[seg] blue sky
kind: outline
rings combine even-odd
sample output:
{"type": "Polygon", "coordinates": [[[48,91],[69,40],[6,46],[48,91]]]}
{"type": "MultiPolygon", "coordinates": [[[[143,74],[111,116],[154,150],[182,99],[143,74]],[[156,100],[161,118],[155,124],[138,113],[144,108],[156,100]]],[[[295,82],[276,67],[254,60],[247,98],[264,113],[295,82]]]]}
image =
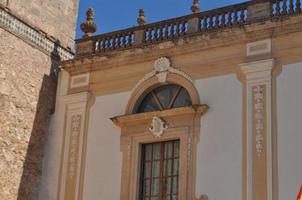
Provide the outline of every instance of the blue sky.
{"type": "MultiPolygon", "coordinates": [[[[118,30],[134,26],[136,25],[136,20],[138,16],[138,11],[140,8],[144,8],[148,23],[159,21],[166,19],[180,16],[190,14],[190,8],[192,4],[193,0],[80,0],[79,12],[77,28],[77,38],[81,38],[82,33],[79,27],[82,22],[85,21],[86,16],[84,15],[89,7],[93,7],[96,13],[95,20],[98,27],[98,30],[96,34],[118,30]]],[[[200,5],[202,11],[216,8],[238,3],[246,1],[247,0],[200,0],[200,5]]]]}

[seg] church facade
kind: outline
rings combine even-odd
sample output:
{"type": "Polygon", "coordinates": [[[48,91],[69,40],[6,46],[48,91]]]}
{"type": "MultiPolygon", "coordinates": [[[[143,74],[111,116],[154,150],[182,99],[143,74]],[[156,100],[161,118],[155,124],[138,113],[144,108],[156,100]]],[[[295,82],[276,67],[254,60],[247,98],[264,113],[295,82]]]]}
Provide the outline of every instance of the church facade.
{"type": "Polygon", "coordinates": [[[56,134],[59,142],[52,147],[55,154],[60,157],[60,162],[49,162],[51,166],[60,165],[57,173],[47,175],[57,177],[56,187],[52,189],[57,195],[56,199],[72,200],[76,199],[145,200],[179,199],[184,200],[209,199],[260,200],[295,199],[301,185],[302,149],[301,119],[302,107],[301,79],[302,71],[302,22],[300,1],[252,1],[199,13],[198,2],[194,1],[192,8],[193,14],[186,16],[150,24],[145,24],[144,11],[140,10],[137,27],[95,36],[91,36],[96,27],[93,21],[93,10],[87,12],[87,21],[81,26],[85,34],[83,38],[76,41],[77,54],[74,59],[63,62],[59,81],[56,108],[52,129],[56,134]]]}
{"type": "Polygon", "coordinates": [[[55,118],[52,130],[56,132],[60,142],[52,147],[60,159],[60,163],[49,163],[60,166],[57,173],[48,175],[58,177],[56,189],[57,199],[73,200],[75,199],[146,200],[178,199],[183,200],[209,199],[248,200],[276,200],[295,199],[301,185],[302,154],[301,114],[302,56],[302,22],[300,1],[283,1],[252,1],[199,13],[198,1],[194,1],[192,8],[193,14],[177,18],[145,25],[144,11],[140,9],[137,27],[95,36],[91,36],[96,27],[93,21],[93,10],[87,12],[87,21],[81,26],[85,34],[83,38],[76,41],[77,53],[75,59],[63,62],[59,82],[55,118]]]}
{"type": "MultiPolygon", "coordinates": [[[[302,54],[302,8],[300,0],[256,0],[207,11],[200,12],[198,0],[193,0],[192,14],[168,20],[147,24],[144,11],[140,9],[136,27],[94,36],[97,27],[93,21],[94,12],[91,8],[87,12],[87,21],[80,25],[85,35],[76,41],[76,53],[74,58],[71,48],[74,35],[74,26],[61,26],[48,30],[53,36],[43,33],[44,23],[33,25],[27,21],[37,22],[40,16],[22,20],[23,6],[19,11],[11,1],[0,1],[1,45],[22,55],[13,59],[30,58],[22,62],[29,68],[29,72],[20,69],[24,87],[15,87],[10,90],[1,90],[2,109],[10,109],[0,116],[8,122],[14,122],[10,114],[17,113],[17,123],[26,122],[21,133],[19,129],[12,129],[15,125],[1,123],[0,129],[5,135],[0,135],[0,145],[15,155],[10,155],[5,151],[0,151],[0,199],[83,200],[238,200],[290,200],[296,198],[302,183],[301,135],[302,113],[302,54]],[[28,79],[27,74],[35,71],[35,66],[43,66],[44,71],[28,79]],[[32,108],[23,107],[14,99],[32,101],[32,108]],[[57,84],[55,78],[45,83],[56,68],[60,70],[57,84]],[[23,48],[7,47],[8,41],[16,41],[15,37],[23,48]],[[53,103],[50,99],[56,92],[54,113],[50,116],[53,103]],[[29,120],[22,118],[23,113],[31,112],[29,120]],[[26,91],[31,91],[33,97],[28,99],[26,91]],[[33,109],[40,104],[44,109],[33,109]],[[38,82],[26,83],[29,79],[38,82]],[[34,129],[27,128],[34,123],[34,129]],[[12,178],[14,173],[19,180],[12,178]]],[[[69,19],[68,24],[75,24],[77,1],[62,1],[63,6],[54,6],[54,10],[47,11],[69,19]]],[[[8,64],[1,63],[1,67],[7,69],[1,78],[11,75],[11,80],[15,79],[8,64]]],[[[54,18],[49,28],[60,24],[54,18]]],[[[0,56],[7,59],[8,55],[1,52],[0,56]]],[[[39,3],[51,10],[51,5],[39,3]]]]}

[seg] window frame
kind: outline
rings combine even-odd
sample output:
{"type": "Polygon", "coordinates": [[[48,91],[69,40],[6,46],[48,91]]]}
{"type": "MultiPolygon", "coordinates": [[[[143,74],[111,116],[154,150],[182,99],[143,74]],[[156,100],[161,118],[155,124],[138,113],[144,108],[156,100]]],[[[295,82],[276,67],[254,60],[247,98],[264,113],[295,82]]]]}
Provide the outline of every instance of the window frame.
{"type": "Polygon", "coordinates": [[[195,199],[196,157],[196,151],[200,133],[200,117],[205,114],[208,109],[208,105],[197,105],[193,106],[177,108],[168,110],[134,114],[114,117],[112,120],[117,126],[121,127],[121,150],[123,157],[122,165],[121,188],[121,200],[139,200],[139,184],[141,156],[141,144],[173,140],[180,140],[179,175],[179,194],[178,199],[195,199]],[[169,127],[161,137],[155,137],[148,129],[154,115],[164,120],[169,127]]]}
{"type": "Polygon", "coordinates": [[[148,199],[152,199],[152,186],[154,179],[159,179],[159,192],[157,196],[161,199],[165,196],[178,196],[178,186],[176,193],[173,193],[173,187],[174,189],[173,181],[176,177],[177,181],[177,187],[179,182],[179,155],[180,140],[169,140],[160,142],[152,143],[141,144],[141,153],[139,181],[139,200],[148,199]],[[159,162],[159,176],[157,177],[153,176],[153,162],[159,162]],[[165,179],[171,179],[170,186],[170,190],[168,193],[164,193],[164,183],[165,179]],[[154,146],[159,144],[159,152],[160,150],[159,160],[154,158],[154,146]],[[165,162],[171,161],[170,171],[170,175],[165,174],[165,162]],[[170,142],[172,145],[171,157],[166,157],[166,148],[170,142]],[[147,160],[145,156],[147,151],[146,150],[147,146],[152,146],[151,151],[151,158],[147,160]],[[149,191],[147,195],[144,195],[144,185],[146,180],[149,180],[149,191]],[[145,167],[148,162],[150,165],[150,176],[145,177],[145,167]],[[177,172],[178,173],[174,174],[175,167],[173,162],[177,161],[177,172]],[[176,149],[176,144],[178,144],[178,152],[176,157],[175,151],[176,149]]]}

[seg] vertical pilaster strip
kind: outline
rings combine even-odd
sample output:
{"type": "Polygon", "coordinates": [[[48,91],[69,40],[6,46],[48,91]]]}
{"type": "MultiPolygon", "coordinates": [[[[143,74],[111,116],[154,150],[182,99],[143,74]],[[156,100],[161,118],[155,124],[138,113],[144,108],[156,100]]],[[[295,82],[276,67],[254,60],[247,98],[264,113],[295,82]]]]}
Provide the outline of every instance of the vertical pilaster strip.
{"type": "Polygon", "coordinates": [[[241,70],[245,76],[246,106],[246,124],[245,139],[246,137],[245,146],[244,166],[246,166],[244,177],[246,188],[243,190],[246,191],[246,200],[273,200],[273,143],[272,124],[272,73],[274,66],[274,59],[269,59],[267,60],[263,60],[241,64],[241,70]]]}
{"type": "Polygon", "coordinates": [[[88,105],[89,100],[91,95],[87,91],[82,93],[68,95],[64,97],[65,109],[66,109],[65,116],[65,131],[64,129],[65,138],[63,146],[63,151],[61,167],[61,176],[59,181],[60,189],[59,200],[77,200],[81,197],[79,196],[80,186],[80,179],[82,160],[83,145],[83,141],[85,129],[86,120],[87,116],[86,116],[88,105]]]}

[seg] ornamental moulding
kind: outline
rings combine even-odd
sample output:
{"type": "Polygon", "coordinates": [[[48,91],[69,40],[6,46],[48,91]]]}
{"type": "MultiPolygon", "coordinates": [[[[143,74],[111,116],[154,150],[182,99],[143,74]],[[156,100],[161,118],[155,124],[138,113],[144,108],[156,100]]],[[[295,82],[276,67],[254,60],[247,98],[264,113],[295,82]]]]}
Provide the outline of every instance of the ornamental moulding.
{"type": "Polygon", "coordinates": [[[165,83],[167,79],[167,75],[170,73],[177,74],[183,77],[193,83],[193,80],[189,75],[182,71],[178,69],[171,66],[171,63],[169,59],[165,57],[161,57],[154,62],[154,70],[148,73],[138,82],[134,88],[134,90],[138,88],[142,83],[155,76],[158,78],[158,82],[161,83],[165,83]]]}
{"type": "Polygon", "coordinates": [[[149,126],[149,131],[156,137],[161,137],[164,132],[168,127],[165,123],[161,118],[154,116],[156,117],[153,117],[151,124],[150,128],[149,126]]]}
{"type": "Polygon", "coordinates": [[[261,155],[264,149],[264,126],[264,86],[262,85],[260,86],[256,86],[253,90],[254,94],[254,98],[255,104],[254,103],[255,109],[254,113],[255,111],[256,135],[256,149],[258,156],[262,156],[261,155]]]}

